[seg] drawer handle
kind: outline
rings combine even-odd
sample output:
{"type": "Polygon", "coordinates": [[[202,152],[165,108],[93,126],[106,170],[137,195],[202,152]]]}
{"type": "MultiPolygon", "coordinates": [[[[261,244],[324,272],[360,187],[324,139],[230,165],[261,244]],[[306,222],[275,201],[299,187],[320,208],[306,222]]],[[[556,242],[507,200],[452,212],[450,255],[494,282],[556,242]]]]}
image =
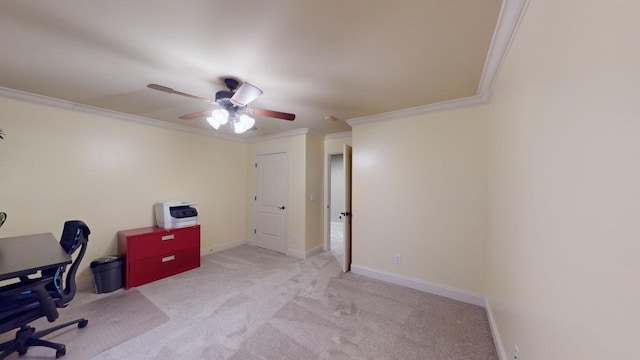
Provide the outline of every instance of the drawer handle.
{"type": "Polygon", "coordinates": [[[174,239],[175,238],[175,234],[172,234],[163,236],[162,237],[161,239],[162,241],[174,239]]]}
{"type": "Polygon", "coordinates": [[[175,255],[170,255],[172,256],[163,257],[162,260],[163,263],[175,260],[175,255]]]}

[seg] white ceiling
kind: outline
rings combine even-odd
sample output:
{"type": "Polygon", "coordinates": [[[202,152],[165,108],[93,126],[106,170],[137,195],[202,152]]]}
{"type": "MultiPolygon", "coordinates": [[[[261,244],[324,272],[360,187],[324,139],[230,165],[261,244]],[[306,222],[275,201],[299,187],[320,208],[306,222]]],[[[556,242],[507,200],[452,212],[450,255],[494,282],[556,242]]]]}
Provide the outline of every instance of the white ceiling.
{"type": "Polygon", "coordinates": [[[181,120],[177,116],[213,108],[208,103],[147,89],[146,84],[156,83],[208,99],[224,87],[222,78],[231,76],[258,86],[265,93],[250,106],[297,114],[294,122],[262,117],[256,117],[258,129],[239,136],[252,138],[303,128],[327,134],[349,131],[346,120],[417,107],[477,95],[483,71],[502,4],[502,0],[272,0],[182,0],[128,1],[40,0],[3,0],[0,4],[0,87],[12,89],[199,129],[210,129],[205,119],[181,120]],[[335,117],[338,121],[324,120],[327,116],[335,117]]]}

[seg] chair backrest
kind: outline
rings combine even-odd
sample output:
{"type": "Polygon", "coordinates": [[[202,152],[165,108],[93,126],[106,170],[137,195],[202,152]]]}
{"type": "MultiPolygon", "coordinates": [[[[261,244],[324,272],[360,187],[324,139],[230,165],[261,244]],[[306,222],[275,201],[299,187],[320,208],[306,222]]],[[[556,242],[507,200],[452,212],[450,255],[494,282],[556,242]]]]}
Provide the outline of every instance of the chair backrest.
{"type": "Polygon", "coordinates": [[[76,291],[76,286],[75,275],[85,253],[90,231],[88,227],[84,222],[75,220],[65,222],[60,242],[61,247],[71,256],[80,248],[80,251],[67,272],[65,280],[63,285],[62,280],[66,267],[62,266],[54,270],[42,273],[46,276],[53,276],[54,280],[48,289],[57,306],[60,307],[64,306],[74,298],[76,291]]]}

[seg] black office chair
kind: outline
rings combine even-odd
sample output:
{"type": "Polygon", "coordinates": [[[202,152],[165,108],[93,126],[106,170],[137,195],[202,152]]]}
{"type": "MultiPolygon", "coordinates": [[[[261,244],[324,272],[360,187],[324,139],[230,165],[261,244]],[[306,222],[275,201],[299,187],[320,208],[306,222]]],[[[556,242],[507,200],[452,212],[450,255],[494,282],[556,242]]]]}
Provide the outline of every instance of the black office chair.
{"type": "Polygon", "coordinates": [[[80,263],[85,254],[90,230],[83,221],[68,221],[65,222],[60,244],[69,255],[73,255],[79,247],[80,251],[67,272],[65,282],[62,281],[65,270],[65,265],[53,270],[42,271],[42,277],[34,279],[21,278],[20,282],[0,288],[0,334],[18,328],[15,339],[0,344],[0,359],[4,359],[12,353],[17,351],[19,355],[25,355],[29,346],[43,346],[52,348],[56,350],[56,358],[65,355],[66,349],[64,344],[55,343],[40,339],[43,337],[62,328],[75,324],[81,329],[87,326],[88,320],[82,318],[52,327],[48,329],[36,332],[34,328],[28,324],[46,315],[48,322],[54,322],[58,317],[57,308],[66,307],[74,297],[76,292],[75,276],[80,263]]]}

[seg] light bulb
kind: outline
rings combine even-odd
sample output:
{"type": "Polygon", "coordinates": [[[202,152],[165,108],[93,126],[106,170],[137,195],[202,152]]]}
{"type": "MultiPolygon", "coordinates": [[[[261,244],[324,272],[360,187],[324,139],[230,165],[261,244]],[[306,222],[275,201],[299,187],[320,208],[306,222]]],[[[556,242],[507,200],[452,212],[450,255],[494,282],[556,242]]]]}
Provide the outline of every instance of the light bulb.
{"type": "Polygon", "coordinates": [[[245,132],[246,131],[240,122],[241,121],[237,121],[233,123],[234,131],[236,134],[240,134],[245,132]]]}
{"type": "Polygon", "coordinates": [[[245,114],[242,114],[234,124],[234,132],[238,134],[244,133],[252,127],[253,127],[255,123],[255,119],[254,119],[249,116],[245,114]]]}
{"type": "Polygon", "coordinates": [[[228,121],[229,114],[227,110],[223,109],[216,109],[212,111],[212,113],[211,117],[217,121],[220,125],[225,125],[228,121]]]}
{"type": "Polygon", "coordinates": [[[212,116],[207,118],[206,119],[211,126],[215,129],[218,130],[220,126],[220,123],[212,116]]]}

